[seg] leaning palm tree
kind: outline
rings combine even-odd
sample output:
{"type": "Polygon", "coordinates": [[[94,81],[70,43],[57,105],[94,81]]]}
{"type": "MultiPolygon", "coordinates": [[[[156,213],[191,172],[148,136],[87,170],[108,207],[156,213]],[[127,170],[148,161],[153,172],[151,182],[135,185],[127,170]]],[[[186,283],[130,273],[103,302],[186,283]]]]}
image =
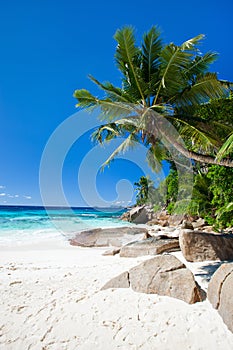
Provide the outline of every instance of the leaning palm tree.
{"type": "Polygon", "coordinates": [[[117,87],[109,82],[102,83],[90,75],[90,79],[104,91],[104,98],[97,98],[85,89],[75,90],[74,97],[78,99],[77,107],[88,109],[99,108],[104,122],[94,133],[93,138],[101,143],[120,136],[125,136],[125,140],[113,153],[106,162],[107,165],[119,152],[123,152],[129,147],[133,147],[138,142],[143,142],[148,148],[148,158],[150,163],[155,169],[162,159],[169,159],[170,155],[167,147],[164,146],[164,139],[178,152],[186,157],[200,162],[223,165],[233,167],[233,160],[226,158],[216,158],[217,152],[222,145],[211,119],[207,121],[195,116],[195,111],[200,104],[208,103],[212,99],[227,97],[229,90],[227,84],[218,80],[216,74],[208,72],[210,64],[215,61],[217,55],[211,51],[203,55],[198,51],[198,45],[204,36],[200,35],[186,41],[180,45],[170,44],[164,45],[161,38],[160,31],[157,27],[153,27],[144,35],[141,47],[136,46],[133,27],[126,27],[118,30],[114,37],[117,42],[115,57],[116,64],[122,75],[122,87],[117,87]],[[170,127],[175,127],[180,137],[169,131],[170,127]]]}

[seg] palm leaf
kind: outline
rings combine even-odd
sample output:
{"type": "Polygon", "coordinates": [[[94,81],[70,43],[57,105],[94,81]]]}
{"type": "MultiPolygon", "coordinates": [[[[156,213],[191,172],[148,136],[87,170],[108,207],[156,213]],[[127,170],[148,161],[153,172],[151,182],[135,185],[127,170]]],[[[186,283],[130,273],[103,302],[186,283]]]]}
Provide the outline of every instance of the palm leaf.
{"type": "Polygon", "coordinates": [[[200,146],[203,150],[207,150],[211,151],[220,144],[220,140],[218,135],[216,131],[212,125],[205,122],[203,120],[190,117],[186,119],[179,117],[175,116],[169,117],[168,115],[167,119],[171,120],[174,126],[176,126],[180,136],[186,140],[197,145],[199,150],[200,146]]]}
{"type": "Polygon", "coordinates": [[[114,151],[104,163],[102,166],[102,170],[107,166],[109,165],[112,160],[114,160],[114,159],[119,153],[124,154],[128,149],[133,148],[137,146],[138,146],[138,141],[134,134],[130,134],[114,151]]]}
{"type": "Polygon", "coordinates": [[[99,116],[100,120],[105,120],[112,121],[117,119],[121,117],[126,117],[132,114],[135,110],[134,105],[128,103],[118,102],[112,101],[109,97],[108,99],[102,100],[98,100],[98,106],[99,106],[101,110],[101,114],[99,116]]]}
{"type": "Polygon", "coordinates": [[[233,132],[228,138],[224,144],[223,144],[218,153],[216,158],[218,159],[216,160],[220,160],[224,157],[228,155],[229,153],[233,151],[233,132]]]}
{"type": "Polygon", "coordinates": [[[100,143],[103,143],[103,141],[109,141],[118,136],[120,136],[120,131],[118,127],[115,123],[108,123],[110,124],[103,125],[98,128],[91,134],[92,141],[96,141],[100,143]]]}
{"type": "Polygon", "coordinates": [[[107,97],[111,98],[113,101],[120,102],[132,102],[132,98],[131,96],[127,96],[126,92],[125,92],[121,89],[116,87],[109,82],[102,83],[100,82],[95,78],[91,75],[87,76],[97,85],[103,90],[106,91],[107,95],[107,97]]]}
{"type": "Polygon", "coordinates": [[[192,58],[195,47],[200,41],[203,37],[203,35],[199,35],[195,37],[184,42],[181,46],[177,46],[172,43],[164,47],[160,54],[161,64],[161,80],[155,97],[153,103],[154,106],[157,102],[162,89],[166,89],[167,96],[172,96],[186,86],[187,82],[184,78],[184,75],[182,74],[182,70],[186,70],[190,65],[190,62],[192,58]]]}
{"type": "Polygon", "coordinates": [[[142,49],[142,71],[144,80],[148,83],[155,83],[155,74],[157,77],[158,73],[159,61],[159,55],[162,48],[162,41],[160,37],[161,34],[159,29],[153,26],[149,32],[145,34],[143,38],[142,49]]]}
{"type": "Polygon", "coordinates": [[[196,52],[197,50],[196,46],[204,39],[205,35],[204,34],[200,34],[196,36],[190,39],[189,39],[183,43],[180,47],[182,51],[188,51],[192,52],[192,51],[196,52]]]}
{"type": "Polygon", "coordinates": [[[96,107],[98,104],[98,99],[91,94],[88,90],[84,89],[79,89],[81,90],[75,90],[74,94],[72,95],[78,100],[78,104],[77,102],[76,107],[87,108],[87,109],[89,108],[96,107]]]}
{"type": "Polygon", "coordinates": [[[123,73],[129,80],[130,85],[135,85],[139,93],[140,97],[145,105],[144,93],[143,95],[142,81],[139,77],[140,71],[136,64],[140,51],[135,44],[134,31],[132,27],[124,27],[123,29],[117,30],[114,37],[118,44],[115,56],[116,61],[119,68],[123,73]]]}
{"type": "Polygon", "coordinates": [[[202,74],[207,71],[211,63],[212,64],[217,58],[217,54],[212,52],[209,52],[202,56],[196,56],[194,60],[192,61],[190,65],[184,72],[188,77],[196,76],[202,74]]]}
{"type": "Polygon", "coordinates": [[[188,88],[185,88],[183,92],[178,96],[176,96],[172,99],[175,101],[177,106],[183,108],[193,106],[199,106],[200,104],[208,102],[211,99],[216,99],[226,97],[227,92],[223,85],[218,81],[215,73],[206,73],[206,74],[197,78],[196,82],[188,88]]]}
{"type": "Polygon", "coordinates": [[[181,119],[176,119],[175,124],[177,126],[177,122],[183,125],[180,128],[178,125],[178,129],[179,135],[184,139],[182,140],[187,141],[190,145],[192,149],[206,151],[213,152],[213,151],[219,143],[219,140],[216,140],[211,133],[208,133],[207,130],[202,130],[196,126],[191,124],[190,122],[185,121],[181,119]]]}

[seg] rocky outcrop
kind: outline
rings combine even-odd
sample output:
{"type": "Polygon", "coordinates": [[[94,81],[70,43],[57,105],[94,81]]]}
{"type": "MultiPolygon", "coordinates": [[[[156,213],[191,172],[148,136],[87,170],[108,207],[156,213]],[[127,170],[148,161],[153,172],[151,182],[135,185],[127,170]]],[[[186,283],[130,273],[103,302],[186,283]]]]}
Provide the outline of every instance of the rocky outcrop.
{"type": "Polygon", "coordinates": [[[144,206],[138,206],[134,207],[125,213],[121,216],[121,220],[123,220],[131,222],[137,224],[144,224],[148,222],[150,220],[151,216],[149,209],[143,205],[144,206]]]}
{"type": "Polygon", "coordinates": [[[190,270],[188,270],[182,262],[172,255],[166,254],[168,255],[161,255],[145,261],[139,265],[129,270],[128,275],[127,272],[114,278],[103,286],[102,289],[113,288],[124,288],[128,284],[134,291],[149,294],[157,294],[180,299],[191,304],[203,300],[203,292],[199,286],[195,281],[194,277],[190,270]]]}
{"type": "Polygon", "coordinates": [[[120,219],[135,223],[145,223],[150,226],[171,227],[179,227],[185,229],[189,229],[203,231],[208,233],[213,232],[213,227],[206,224],[205,220],[196,216],[192,216],[185,214],[174,214],[170,215],[166,210],[162,210],[157,212],[154,212],[152,207],[148,206],[136,206],[131,209],[123,214],[120,219]]]}
{"type": "Polygon", "coordinates": [[[175,227],[182,224],[183,221],[187,218],[186,215],[182,214],[178,215],[179,214],[173,214],[175,215],[171,215],[168,220],[169,226],[175,227]]]}
{"type": "Polygon", "coordinates": [[[192,222],[193,228],[195,229],[199,229],[205,226],[206,226],[205,220],[202,218],[198,218],[198,219],[192,222]]]}
{"type": "Polygon", "coordinates": [[[233,285],[233,263],[227,263],[229,264],[224,264],[219,267],[212,277],[208,286],[207,296],[213,307],[217,309],[227,327],[233,332],[233,299],[232,295],[233,285]]]}
{"type": "Polygon", "coordinates": [[[179,240],[176,238],[172,239],[162,235],[157,237],[153,237],[140,241],[133,242],[129,243],[121,248],[120,252],[120,256],[123,257],[136,257],[146,255],[155,255],[160,254],[164,252],[170,252],[180,250],[179,244],[179,240]]]}
{"type": "Polygon", "coordinates": [[[233,260],[233,234],[214,234],[206,233],[198,231],[186,230],[181,230],[179,237],[179,241],[181,250],[186,260],[192,262],[210,260],[233,260]]]}
{"type": "Polygon", "coordinates": [[[194,228],[191,222],[187,220],[185,220],[182,222],[181,229],[189,229],[193,230],[194,228]]]}
{"type": "Polygon", "coordinates": [[[109,246],[120,247],[123,245],[133,241],[139,240],[144,238],[145,234],[147,234],[148,230],[144,228],[134,227],[119,227],[115,228],[111,228],[101,229],[101,228],[85,231],[78,233],[70,240],[70,244],[75,246],[90,247],[102,247],[109,246]]]}

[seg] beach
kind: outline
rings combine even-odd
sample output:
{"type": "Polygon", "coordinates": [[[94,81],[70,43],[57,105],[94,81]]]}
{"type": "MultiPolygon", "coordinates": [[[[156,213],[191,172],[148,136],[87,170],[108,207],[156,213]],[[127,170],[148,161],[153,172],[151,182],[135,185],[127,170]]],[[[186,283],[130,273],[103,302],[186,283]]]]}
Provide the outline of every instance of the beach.
{"type": "MultiPolygon", "coordinates": [[[[58,240],[41,243],[1,248],[0,263],[1,278],[0,282],[1,302],[0,331],[0,350],[23,350],[126,349],[182,349],[203,350],[210,349],[229,350],[233,348],[233,334],[229,331],[216,310],[206,301],[190,305],[180,300],[168,297],[134,292],[129,288],[100,290],[103,285],[113,277],[151,257],[129,258],[121,258],[117,256],[103,256],[104,248],[83,248],[70,246],[68,242],[63,240],[58,240]]],[[[207,276],[200,277],[201,263],[189,264],[198,277],[203,289],[207,287],[207,276]]],[[[175,256],[180,257],[181,252],[177,252],[175,256]]]]}

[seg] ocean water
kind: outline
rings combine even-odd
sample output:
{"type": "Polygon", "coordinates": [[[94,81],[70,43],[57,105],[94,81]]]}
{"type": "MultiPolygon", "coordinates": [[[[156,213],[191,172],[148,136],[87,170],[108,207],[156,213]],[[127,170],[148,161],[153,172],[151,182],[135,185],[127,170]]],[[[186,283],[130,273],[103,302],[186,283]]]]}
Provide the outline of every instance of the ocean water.
{"type": "Polygon", "coordinates": [[[114,227],[128,225],[130,224],[119,219],[124,210],[109,208],[100,209],[90,208],[50,208],[27,206],[0,206],[0,247],[7,246],[12,246],[45,241],[62,239],[63,240],[67,240],[72,237],[75,233],[92,228],[107,227],[114,227]]]}

